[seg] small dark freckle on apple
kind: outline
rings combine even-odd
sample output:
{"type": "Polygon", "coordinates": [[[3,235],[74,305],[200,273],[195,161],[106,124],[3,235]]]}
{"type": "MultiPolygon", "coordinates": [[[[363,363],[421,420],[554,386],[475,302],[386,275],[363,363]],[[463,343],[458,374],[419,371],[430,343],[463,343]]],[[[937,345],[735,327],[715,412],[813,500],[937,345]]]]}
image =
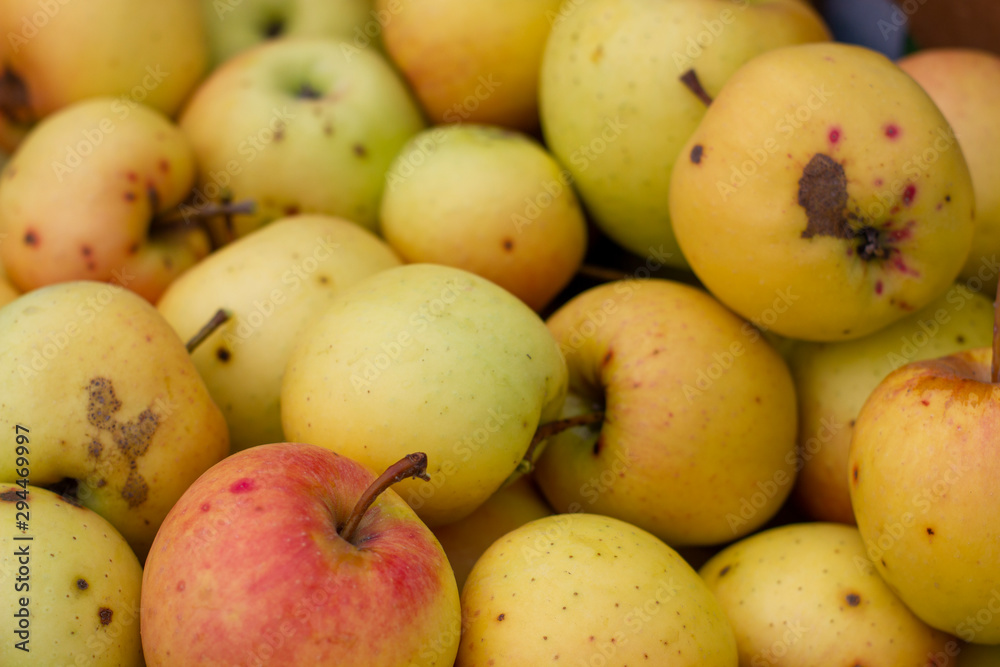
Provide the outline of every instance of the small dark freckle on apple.
{"type": "Polygon", "coordinates": [[[860,605],[861,599],[859,595],[855,593],[850,593],[846,595],[846,600],[850,606],[854,607],[860,605]]]}
{"type": "Polygon", "coordinates": [[[85,245],[81,247],[81,251],[83,255],[88,257],[91,256],[93,251],[91,247],[87,245],[85,245]]]}
{"type": "Polygon", "coordinates": [[[925,399],[920,402],[925,406],[929,406],[929,401],[925,399]]]}
{"type": "Polygon", "coordinates": [[[508,237],[505,237],[502,242],[502,246],[505,251],[509,252],[514,248],[514,243],[512,239],[508,237]]]}
{"type": "Polygon", "coordinates": [[[505,618],[505,614],[503,613],[502,613],[498,615],[497,620],[502,622],[505,618]]]}
{"type": "Polygon", "coordinates": [[[353,145],[353,151],[358,157],[363,158],[367,156],[367,150],[362,144],[358,143],[353,145]]]}
{"type": "Polygon", "coordinates": [[[950,195],[946,195],[944,199],[945,199],[945,202],[950,202],[951,200],[951,199],[950,195]]]}
{"type": "Polygon", "coordinates": [[[100,621],[101,625],[108,625],[112,622],[113,612],[110,608],[104,607],[99,608],[99,613],[100,621]]]}
{"type": "Polygon", "coordinates": [[[231,354],[227,348],[223,347],[219,347],[216,351],[216,357],[224,363],[229,361],[231,354]]]}
{"type": "Polygon", "coordinates": [[[703,146],[699,144],[693,147],[690,153],[690,159],[692,163],[696,164],[700,164],[703,154],[703,146]]]}
{"type": "Polygon", "coordinates": [[[956,342],[960,344],[964,344],[965,342],[965,337],[961,335],[960,335],[956,337],[956,342]]]}
{"type": "Polygon", "coordinates": [[[287,216],[292,216],[297,214],[301,211],[297,205],[289,205],[284,208],[284,214],[287,216]]]}
{"type": "Polygon", "coordinates": [[[931,536],[933,536],[935,533],[934,529],[930,527],[927,527],[926,530],[927,534],[931,536]]]}
{"type": "Polygon", "coordinates": [[[841,133],[839,128],[835,127],[829,131],[828,138],[830,143],[834,144],[838,143],[841,137],[841,133]]]}
{"type": "Polygon", "coordinates": [[[731,567],[732,566],[726,565],[720,570],[719,575],[720,577],[724,576],[730,571],[731,567]]]}
{"type": "Polygon", "coordinates": [[[76,585],[79,590],[86,590],[89,588],[89,584],[84,578],[80,578],[76,581],[76,585]]]}
{"type": "MultiPolygon", "coordinates": [[[[613,350],[608,350],[604,356],[602,362],[602,366],[607,366],[613,358],[614,354],[613,350]]],[[[653,351],[655,355],[659,351],[653,351]]]]}
{"type": "Polygon", "coordinates": [[[855,484],[856,485],[857,485],[859,477],[859,468],[856,464],[852,470],[852,477],[855,484]]]}
{"type": "Polygon", "coordinates": [[[38,235],[32,230],[28,230],[24,236],[24,243],[30,246],[35,246],[39,245],[38,235]]]}

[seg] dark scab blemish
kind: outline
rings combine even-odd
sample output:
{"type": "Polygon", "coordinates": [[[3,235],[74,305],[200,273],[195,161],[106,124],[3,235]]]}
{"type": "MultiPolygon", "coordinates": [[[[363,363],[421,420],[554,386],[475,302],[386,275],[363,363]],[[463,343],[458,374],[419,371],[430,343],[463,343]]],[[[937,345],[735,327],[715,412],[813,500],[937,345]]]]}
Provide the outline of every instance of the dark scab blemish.
{"type": "Polygon", "coordinates": [[[95,458],[99,458],[103,450],[103,444],[99,440],[95,438],[88,444],[88,453],[91,457],[95,458]]]}
{"type": "Polygon", "coordinates": [[[508,252],[512,251],[514,244],[513,240],[509,237],[505,237],[502,242],[502,246],[505,251],[508,252]]]}
{"type": "Polygon", "coordinates": [[[725,565],[720,571],[718,576],[721,577],[725,576],[730,571],[731,567],[730,565],[725,565]]]}
{"type": "Polygon", "coordinates": [[[502,621],[501,622],[505,620],[505,615],[504,613],[500,613],[497,618],[498,621],[502,621]]]}
{"type": "Polygon", "coordinates": [[[37,233],[33,230],[29,229],[26,232],[24,236],[24,244],[34,247],[39,245],[39,241],[37,233]]]}
{"type": "Polygon", "coordinates": [[[16,502],[19,498],[16,489],[9,489],[0,493],[0,501],[7,502],[16,502]]]}
{"type": "Polygon", "coordinates": [[[109,625],[112,622],[113,612],[110,608],[105,607],[101,607],[98,612],[100,620],[100,624],[103,626],[109,625]]]}
{"type": "Polygon", "coordinates": [[[806,228],[801,234],[802,238],[811,238],[817,235],[832,236],[836,238],[848,238],[852,236],[847,220],[847,181],[843,166],[825,154],[817,153],[810,160],[803,170],[802,175],[798,183],[798,204],[804,208],[808,219],[806,228]]]}
{"type": "Polygon", "coordinates": [[[219,347],[216,351],[216,356],[220,361],[224,363],[229,361],[231,357],[229,350],[224,347],[219,347]]]}
{"type": "Polygon", "coordinates": [[[353,145],[352,149],[355,155],[359,157],[359,158],[363,158],[367,156],[367,150],[364,145],[360,144],[361,143],[357,143],[353,145]]]}
{"type": "Polygon", "coordinates": [[[303,99],[318,99],[322,96],[319,91],[308,83],[303,83],[296,92],[296,97],[303,99]]]}
{"type": "Polygon", "coordinates": [[[861,601],[860,595],[853,593],[848,593],[845,598],[847,602],[850,606],[855,607],[859,605],[861,601]]]}
{"type": "Polygon", "coordinates": [[[80,591],[87,590],[89,586],[88,582],[83,578],[79,578],[76,582],[76,586],[80,591]]]}
{"type": "Polygon", "coordinates": [[[935,530],[931,527],[927,527],[926,530],[927,535],[932,536],[936,535],[935,534],[935,530]]]}
{"type": "Polygon", "coordinates": [[[248,492],[254,489],[254,481],[249,478],[242,478],[230,486],[229,491],[235,494],[248,492]]]}
{"type": "Polygon", "coordinates": [[[699,144],[693,147],[690,153],[690,159],[692,163],[696,164],[700,164],[703,154],[703,146],[699,144]]]}
{"type": "Polygon", "coordinates": [[[285,32],[285,23],[283,19],[275,17],[265,23],[262,31],[264,36],[269,39],[275,38],[281,35],[285,32]]]}

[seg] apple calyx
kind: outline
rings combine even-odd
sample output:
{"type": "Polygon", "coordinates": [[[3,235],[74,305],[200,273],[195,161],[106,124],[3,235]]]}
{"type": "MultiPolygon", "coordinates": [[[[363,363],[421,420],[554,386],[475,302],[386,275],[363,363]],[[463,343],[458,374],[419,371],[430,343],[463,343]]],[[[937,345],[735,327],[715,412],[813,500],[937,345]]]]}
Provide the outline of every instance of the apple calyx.
{"type": "Polygon", "coordinates": [[[357,502],[343,527],[338,531],[342,539],[353,544],[354,535],[364,515],[378,496],[391,486],[407,478],[418,477],[426,481],[431,481],[426,471],[427,463],[427,455],[422,452],[409,454],[389,467],[375,480],[366,488],[357,502]]]}
{"type": "Polygon", "coordinates": [[[189,354],[193,352],[198,346],[223,324],[230,319],[231,313],[225,309],[219,308],[213,315],[205,325],[195,333],[185,346],[189,354]]]}
{"type": "Polygon", "coordinates": [[[706,107],[711,105],[713,98],[707,92],[702,85],[695,71],[692,67],[681,75],[680,80],[706,107]]]}
{"type": "Polygon", "coordinates": [[[532,471],[535,452],[542,442],[559,434],[571,428],[599,423],[603,421],[605,415],[603,411],[594,412],[570,417],[539,425],[520,463],[516,472],[525,473],[532,471]]]}
{"type": "Polygon", "coordinates": [[[29,92],[22,78],[10,69],[5,68],[0,75],[0,114],[14,123],[25,124],[32,122],[32,117],[29,99],[29,92]]]}

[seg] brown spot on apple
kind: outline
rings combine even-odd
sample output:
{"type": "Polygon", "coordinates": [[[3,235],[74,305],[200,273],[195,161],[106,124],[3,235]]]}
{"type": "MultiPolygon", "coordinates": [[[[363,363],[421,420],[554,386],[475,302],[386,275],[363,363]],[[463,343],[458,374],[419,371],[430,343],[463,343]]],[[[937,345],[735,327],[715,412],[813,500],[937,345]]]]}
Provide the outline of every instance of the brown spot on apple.
{"type": "Polygon", "coordinates": [[[100,620],[100,624],[103,626],[109,625],[112,621],[113,615],[113,610],[107,607],[100,607],[98,613],[100,620]]]}
{"type": "Polygon", "coordinates": [[[861,601],[861,598],[859,594],[852,592],[846,595],[845,598],[847,602],[850,606],[855,607],[859,605],[861,601]]]}
{"type": "Polygon", "coordinates": [[[500,613],[497,618],[497,620],[501,622],[505,620],[505,615],[504,613],[500,613]]]}
{"type": "Polygon", "coordinates": [[[300,211],[299,205],[288,205],[284,207],[284,215],[289,216],[297,215],[300,211]]]}
{"type": "Polygon", "coordinates": [[[158,167],[161,172],[165,173],[169,173],[170,169],[170,163],[165,159],[161,158],[158,162],[158,167]]]}
{"type": "Polygon", "coordinates": [[[39,244],[39,240],[38,235],[33,229],[28,229],[25,233],[23,239],[25,244],[36,248],[39,244]]]}
{"type": "Polygon", "coordinates": [[[231,354],[228,349],[221,345],[216,351],[216,356],[221,362],[225,363],[229,361],[231,357],[231,354]]]}
{"type": "Polygon", "coordinates": [[[720,571],[718,576],[721,577],[725,576],[731,570],[731,566],[729,565],[725,565],[720,571]]]}
{"type": "Polygon", "coordinates": [[[505,237],[502,241],[502,245],[503,249],[507,252],[511,252],[514,246],[514,241],[510,237],[505,237]]]}
{"type": "Polygon", "coordinates": [[[817,235],[848,239],[853,236],[847,221],[847,181],[843,166],[825,154],[817,153],[810,160],[803,170],[799,183],[798,204],[805,209],[808,221],[806,228],[801,234],[802,238],[811,238],[817,235]]]}
{"type": "Polygon", "coordinates": [[[17,494],[17,490],[12,488],[4,491],[0,494],[0,501],[7,502],[16,502],[19,498],[17,494]]]}
{"type": "Polygon", "coordinates": [[[89,583],[83,578],[79,578],[76,582],[77,588],[82,591],[89,589],[89,583]]]}
{"type": "Polygon", "coordinates": [[[81,252],[83,256],[88,257],[92,256],[93,250],[89,245],[83,245],[81,248],[81,252]]]}
{"type": "Polygon", "coordinates": [[[859,479],[859,466],[855,463],[852,470],[852,479],[855,486],[857,486],[859,479]]]}
{"type": "Polygon", "coordinates": [[[123,194],[123,199],[128,202],[132,202],[136,200],[136,196],[133,192],[129,191],[128,191],[123,194]]]}
{"type": "Polygon", "coordinates": [[[927,535],[932,536],[936,535],[935,534],[935,530],[931,527],[927,527],[926,530],[927,535]]]}
{"type": "Polygon", "coordinates": [[[693,147],[690,153],[690,159],[692,163],[696,164],[700,164],[703,154],[703,146],[699,144],[693,147]]]}
{"type": "Polygon", "coordinates": [[[360,158],[365,158],[367,155],[367,150],[365,146],[359,143],[355,143],[352,148],[354,154],[360,158]]]}

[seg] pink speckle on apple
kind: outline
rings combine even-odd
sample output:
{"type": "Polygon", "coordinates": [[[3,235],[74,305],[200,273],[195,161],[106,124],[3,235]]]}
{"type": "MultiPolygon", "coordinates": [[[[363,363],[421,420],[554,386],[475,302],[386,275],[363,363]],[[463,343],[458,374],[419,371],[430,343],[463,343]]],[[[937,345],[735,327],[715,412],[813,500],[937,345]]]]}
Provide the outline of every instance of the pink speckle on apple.
{"type": "Polygon", "coordinates": [[[911,229],[915,224],[915,220],[908,220],[902,228],[891,230],[889,235],[892,241],[904,241],[912,237],[911,229]]]}
{"type": "Polygon", "coordinates": [[[830,143],[834,144],[838,143],[841,137],[841,129],[837,126],[835,126],[829,130],[828,137],[830,143]]]}
{"type": "Polygon", "coordinates": [[[898,126],[894,124],[890,123],[885,126],[884,130],[885,136],[891,139],[895,139],[900,135],[900,130],[898,126]]]}
{"type": "Polygon", "coordinates": [[[883,283],[881,280],[877,280],[874,287],[876,295],[881,295],[883,292],[883,283]]]}
{"type": "Polygon", "coordinates": [[[200,507],[201,512],[208,512],[210,508],[210,504],[206,502],[207,503],[203,503],[200,507]]]}
{"type": "Polygon", "coordinates": [[[902,196],[902,201],[904,205],[909,206],[911,205],[915,197],[917,191],[915,185],[911,184],[904,189],[902,196]]]}
{"type": "Polygon", "coordinates": [[[229,491],[232,493],[243,493],[248,492],[254,489],[254,483],[252,479],[246,478],[242,478],[230,486],[229,491]]]}
{"type": "MultiPolygon", "coordinates": [[[[920,276],[919,272],[907,265],[902,258],[897,255],[892,264],[894,268],[905,274],[913,276],[920,276]]],[[[901,307],[904,307],[901,302],[901,307]]]]}

